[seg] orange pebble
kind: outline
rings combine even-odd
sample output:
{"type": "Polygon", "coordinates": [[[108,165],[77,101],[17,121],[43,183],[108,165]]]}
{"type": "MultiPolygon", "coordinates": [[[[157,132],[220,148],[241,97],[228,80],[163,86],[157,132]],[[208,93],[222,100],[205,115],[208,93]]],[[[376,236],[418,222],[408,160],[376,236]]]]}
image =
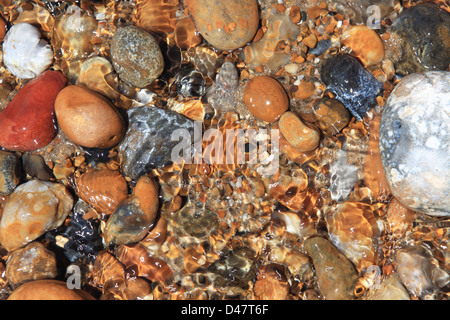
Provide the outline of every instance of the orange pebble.
{"type": "Polygon", "coordinates": [[[258,119],[268,122],[274,122],[278,120],[284,112],[288,110],[289,104],[289,99],[282,85],[276,79],[266,76],[258,76],[249,81],[244,91],[244,102],[250,112],[258,119]]]}

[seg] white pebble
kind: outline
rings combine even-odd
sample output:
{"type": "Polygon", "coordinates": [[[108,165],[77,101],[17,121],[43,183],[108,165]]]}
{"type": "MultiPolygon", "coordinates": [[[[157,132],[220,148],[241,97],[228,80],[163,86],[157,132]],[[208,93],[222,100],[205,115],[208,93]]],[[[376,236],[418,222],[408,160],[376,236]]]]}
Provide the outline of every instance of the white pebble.
{"type": "Polygon", "coordinates": [[[22,79],[31,79],[36,77],[51,66],[53,59],[53,52],[51,47],[45,40],[41,39],[41,35],[38,29],[30,24],[26,23],[19,23],[10,28],[4,39],[3,46],[3,57],[4,63],[8,70],[14,75],[22,79]]]}

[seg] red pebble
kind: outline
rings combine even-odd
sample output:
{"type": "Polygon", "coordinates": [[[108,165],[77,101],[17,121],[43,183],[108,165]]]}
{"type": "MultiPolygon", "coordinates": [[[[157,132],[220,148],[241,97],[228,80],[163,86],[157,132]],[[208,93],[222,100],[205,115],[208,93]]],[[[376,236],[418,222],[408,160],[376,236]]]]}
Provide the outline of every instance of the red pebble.
{"type": "Polygon", "coordinates": [[[54,104],[57,94],[65,87],[67,80],[60,72],[48,70],[29,82],[19,90],[12,100],[0,115],[0,145],[6,149],[17,151],[32,151],[43,147],[50,143],[56,135],[57,131],[54,114],[54,104]]]}

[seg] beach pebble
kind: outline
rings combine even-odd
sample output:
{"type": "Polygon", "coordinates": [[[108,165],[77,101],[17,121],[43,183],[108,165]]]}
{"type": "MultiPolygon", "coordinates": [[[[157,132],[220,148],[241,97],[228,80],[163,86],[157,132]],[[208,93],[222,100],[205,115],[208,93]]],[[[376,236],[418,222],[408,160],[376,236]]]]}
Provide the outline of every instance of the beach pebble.
{"type": "Polygon", "coordinates": [[[307,126],[294,112],[289,111],[284,113],[281,117],[279,121],[279,126],[281,133],[292,146],[302,152],[311,151],[317,148],[320,142],[320,130],[318,130],[312,126],[307,126]]]}
{"type": "Polygon", "coordinates": [[[38,29],[32,25],[27,23],[20,23],[12,26],[8,31],[3,42],[3,63],[12,74],[23,79],[31,79],[36,77],[43,72],[48,69],[53,62],[53,51],[50,45],[43,39],[41,39],[41,35],[38,29]]]}
{"type": "Polygon", "coordinates": [[[15,154],[5,151],[0,151],[0,195],[10,194],[14,189],[20,182],[21,176],[21,167],[22,169],[21,163],[19,159],[15,154]]]}
{"type": "Polygon", "coordinates": [[[14,287],[22,283],[33,280],[46,279],[51,279],[57,277],[58,273],[57,267],[56,254],[44,247],[40,242],[35,241],[30,243],[26,247],[13,251],[8,257],[6,265],[6,276],[8,280],[12,285],[14,287]]]}
{"type": "Polygon", "coordinates": [[[200,33],[211,45],[220,50],[233,50],[242,47],[252,40],[259,26],[259,19],[258,4],[256,0],[187,0],[187,6],[200,33]]]}
{"type": "Polygon", "coordinates": [[[82,86],[71,85],[63,89],[58,95],[55,101],[55,111],[59,126],[68,138],[73,142],[84,147],[93,148],[109,148],[119,144],[125,133],[125,123],[121,115],[115,107],[105,98],[96,92],[82,86]]]}
{"type": "Polygon", "coordinates": [[[365,67],[379,64],[383,59],[385,55],[385,48],[382,40],[376,31],[364,25],[358,25],[356,26],[352,26],[345,30],[341,36],[341,44],[351,49],[351,54],[359,59],[365,67]]]}
{"type": "Polygon", "coordinates": [[[350,115],[348,111],[342,103],[338,100],[333,98],[323,97],[313,103],[313,114],[318,121],[319,127],[325,134],[330,135],[335,135],[339,133],[343,128],[347,126],[350,121],[350,115]]]}
{"type": "Polygon", "coordinates": [[[79,289],[68,289],[66,282],[57,280],[46,279],[44,280],[37,280],[25,283],[14,290],[8,298],[8,300],[95,300],[90,294],[83,290],[79,289]]]}
{"type": "Polygon", "coordinates": [[[248,82],[244,91],[244,102],[248,109],[253,115],[257,119],[268,122],[274,122],[278,120],[284,112],[288,110],[289,106],[289,99],[282,85],[278,81],[271,77],[265,76],[257,76],[248,82]]]}
{"type": "Polygon", "coordinates": [[[17,93],[12,100],[0,114],[0,145],[6,149],[16,151],[32,151],[43,147],[50,143],[56,135],[57,131],[54,121],[54,103],[57,95],[66,84],[66,79],[60,72],[54,71],[46,71],[38,77],[25,84],[17,93]],[[20,127],[20,131],[16,129],[20,127]]]}
{"type": "Polygon", "coordinates": [[[407,76],[400,81],[390,95],[382,114],[380,128],[380,151],[385,175],[391,191],[398,201],[411,210],[437,216],[450,216],[450,150],[450,121],[448,117],[450,113],[450,72],[442,71],[432,71],[421,74],[412,74],[407,76]]]}
{"type": "Polygon", "coordinates": [[[164,68],[164,61],[162,53],[157,41],[153,36],[144,30],[134,26],[127,26],[119,29],[114,35],[111,42],[111,46],[110,50],[113,66],[121,79],[128,84],[140,88],[150,85],[154,80],[160,76],[164,68]]]}
{"type": "Polygon", "coordinates": [[[73,198],[67,190],[62,184],[36,180],[32,180],[18,186],[10,196],[4,207],[3,213],[0,224],[0,242],[9,252],[22,247],[41,236],[47,231],[59,227],[64,221],[72,209],[73,203],[73,198]]]}

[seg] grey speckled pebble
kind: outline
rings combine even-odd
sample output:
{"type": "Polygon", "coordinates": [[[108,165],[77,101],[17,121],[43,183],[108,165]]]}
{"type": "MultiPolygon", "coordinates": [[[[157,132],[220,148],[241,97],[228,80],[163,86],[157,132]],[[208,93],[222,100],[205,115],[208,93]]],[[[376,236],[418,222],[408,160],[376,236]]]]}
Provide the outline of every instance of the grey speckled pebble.
{"type": "Polygon", "coordinates": [[[162,53],[156,40],[153,36],[144,30],[134,26],[128,26],[119,29],[112,38],[111,45],[111,57],[114,68],[117,72],[122,80],[131,85],[140,88],[150,85],[154,80],[160,76],[164,68],[164,59],[162,53]]]}
{"type": "Polygon", "coordinates": [[[442,71],[432,71],[421,74],[412,74],[402,79],[392,92],[388,100],[381,119],[380,132],[380,151],[385,174],[392,193],[403,205],[415,211],[437,216],[450,216],[450,151],[449,147],[450,137],[450,72],[442,71]]]}
{"type": "Polygon", "coordinates": [[[21,163],[19,159],[15,154],[5,151],[0,151],[0,195],[10,194],[15,188],[19,184],[21,175],[21,163]]]}

